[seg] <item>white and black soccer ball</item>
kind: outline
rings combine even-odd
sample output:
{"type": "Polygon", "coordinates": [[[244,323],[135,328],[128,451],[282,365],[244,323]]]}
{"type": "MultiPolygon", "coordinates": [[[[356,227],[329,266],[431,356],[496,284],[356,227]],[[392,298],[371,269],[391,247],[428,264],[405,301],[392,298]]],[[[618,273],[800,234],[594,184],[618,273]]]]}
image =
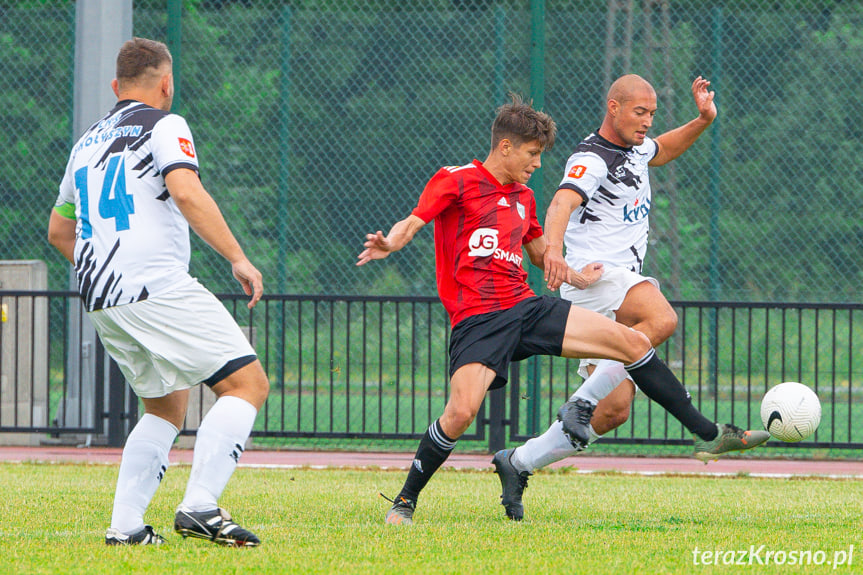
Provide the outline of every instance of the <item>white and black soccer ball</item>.
{"type": "Polygon", "coordinates": [[[785,382],[775,386],[767,391],[762,401],[760,412],[762,421],[765,428],[774,438],[786,442],[797,442],[803,440],[812,435],[820,424],[821,416],[821,404],[815,392],[804,384],[793,382],[785,382]]]}

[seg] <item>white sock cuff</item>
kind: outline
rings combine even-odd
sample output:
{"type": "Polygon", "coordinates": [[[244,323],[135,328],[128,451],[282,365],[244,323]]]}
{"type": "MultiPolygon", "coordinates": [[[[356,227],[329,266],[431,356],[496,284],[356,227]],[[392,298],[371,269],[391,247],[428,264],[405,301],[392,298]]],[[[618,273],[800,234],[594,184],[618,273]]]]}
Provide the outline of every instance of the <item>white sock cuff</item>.
{"type": "Polygon", "coordinates": [[[150,413],[145,413],[134,427],[127,440],[146,440],[151,441],[169,450],[180,431],[173,424],[166,420],[150,413]]]}
{"type": "Polygon", "coordinates": [[[239,397],[223,395],[217,399],[217,400],[207,413],[201,423],[202,428],[211,419],[219,420],[219,427],[224,428],[233,428],[236,426],[241,429],[246,427],[251,428],[257,415],[257,409],[249,402],[239,397]]]}
{"type": "Polygon", "coordinates": [[[603,359],[596,366],[592,373],[575,392],[571,397],[569,401],[575,401],[575,399],[583,399],[588,401],[595,406],[604,398],[610,394],[621,382],[629,377],[629,375],[622,363],[616,361],[603,359]]]}

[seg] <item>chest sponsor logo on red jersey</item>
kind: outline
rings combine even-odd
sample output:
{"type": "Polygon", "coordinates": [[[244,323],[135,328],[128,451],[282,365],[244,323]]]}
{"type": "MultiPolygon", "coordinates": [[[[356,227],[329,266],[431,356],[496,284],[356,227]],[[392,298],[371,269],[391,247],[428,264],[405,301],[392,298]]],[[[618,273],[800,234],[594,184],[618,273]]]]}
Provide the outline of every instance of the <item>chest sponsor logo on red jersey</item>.
{"type": "Polygon", "coordinates": [[[469,241],[469,246],[470,250],[467,256],[476,257],[486,257],[493,254],[498,245],[498,231],[491,228],[478,228],[472,234],[469,241]]]}
{"type": "Polygon", "coordinates": [[[178,138],[180,148],[183,153],[191,158],[195,158],[195,151],[192,143],[190,140],[183,138],[178,138]]]}
{"type": "Polygon", "coordinates": [[[468,245],[470,249],[467,256],[474,257],[486,257],[491,256],[495,259],[502,260],[513,263],[520,266],[522,262],[522,256],[505,250],[498,247],[498,230],[491,228],[478,228],[471,235],[468,245]]]}

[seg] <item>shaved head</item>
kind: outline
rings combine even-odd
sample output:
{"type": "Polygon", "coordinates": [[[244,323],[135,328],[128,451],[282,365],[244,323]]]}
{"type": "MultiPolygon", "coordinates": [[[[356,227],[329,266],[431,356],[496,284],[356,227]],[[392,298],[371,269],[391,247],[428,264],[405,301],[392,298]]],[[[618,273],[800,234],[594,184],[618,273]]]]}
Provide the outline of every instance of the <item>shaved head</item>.
{"type": "Polygon", "coordinates": [[[628,74],[620,77],[612,83],[608,92],[606,104],[606,114],[598,134],[614,144],[625,147],[637,146],[642,144],[651,125],[657,109],[657,98],[656,93],[650,83],[640,76],[633,74],[628,74]]]}
{"type": "Polygon", "coordinates": [[[651,84],[641,77],[635,74],[630,74],[622,76],[613,82],[607,94],[607,100],[614,100],[622,104],[642,95],[646,94],[655,96],[655,92],[651,84]]]}

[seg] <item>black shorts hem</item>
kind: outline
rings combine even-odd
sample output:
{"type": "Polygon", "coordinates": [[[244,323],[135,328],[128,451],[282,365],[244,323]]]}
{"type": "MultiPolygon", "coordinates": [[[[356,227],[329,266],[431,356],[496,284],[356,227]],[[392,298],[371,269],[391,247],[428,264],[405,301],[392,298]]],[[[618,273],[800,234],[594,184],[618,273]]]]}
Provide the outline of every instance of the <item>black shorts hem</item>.
{"type": "Polygon", "coordinates": [[[252,363],[257,360],[257,355],[251,355],[243,356],[229,361],[211,376],[202,382],[211,388],[215,385],[240,369],[252,363]]]}

